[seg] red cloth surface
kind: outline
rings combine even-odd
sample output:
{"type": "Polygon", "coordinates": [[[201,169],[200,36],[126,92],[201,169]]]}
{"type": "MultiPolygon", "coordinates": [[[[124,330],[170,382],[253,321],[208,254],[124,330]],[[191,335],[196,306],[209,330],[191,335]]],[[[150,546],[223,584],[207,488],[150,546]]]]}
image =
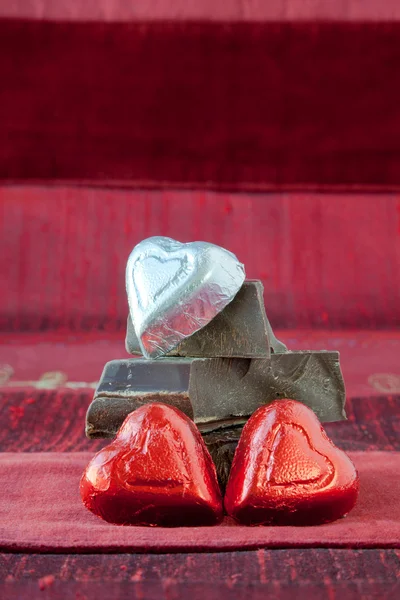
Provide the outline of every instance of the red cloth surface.
{"type": "Polygon", "coordinates": [[[88,453],[55,453],[0,453],[0,548],[14,551],[51,552],[71,551],[112,552],[134,551],[138,552],[227,550],[266,547],[400,547],[400,478],[400,452],[385,452],[349,453],[359,471],[361,485],[358,503],[354,510],[345,518],[330,524],[314,527],[241,527],[226,519],[222,526],[178,529],[113,526],[96,517],[83,507],[79,494],[79,482],[82,471],[92,455],[88,453]]]}
{"type": "Polygon", "coordinates": [[[128,311],[125,288],[125,269],[127,257],[135,244],[150,235],[166,235],[182,241],[204,240],[218,244],[234,252],[245,265],[248,278],[257,278],[263,280],[267,314],[274,328],[400,328],[400,198],[394,194],[236,194],[199,191],[137,191],[58,187],[0,187],[0,284],[0,330],[23,331],[63,330],[68,332],[93,330],[120,331],[123,339],[128,311]]]}
{"type": "Polygon", "coordinates": [[[86,3],[82,8],[65,2],[9,2],[0,13],[0,81],[4,82],[0,96],[0,178],[7,181],[86,181],[148,186],[192,186],[249,189],[357,187],[371,189],[400,187],[400,132],[399,9],[396,0],[381,2],[274,2],[270,9],[267,2],[190,3],[188,7],[166,0],[160,3],[133,3],[124,8],[124,3],[86,3]]]}

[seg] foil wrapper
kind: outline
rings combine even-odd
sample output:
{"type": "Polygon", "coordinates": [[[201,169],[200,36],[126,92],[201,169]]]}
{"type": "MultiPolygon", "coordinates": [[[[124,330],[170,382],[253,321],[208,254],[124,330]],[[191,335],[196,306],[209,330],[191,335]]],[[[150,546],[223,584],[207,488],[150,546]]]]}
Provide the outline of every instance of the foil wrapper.
{"type": "Polygon", "coordinates": [[[131,318],[142,353],[147,358],[157,358],[165,355],[185,339],[204,327],[232,301],[243,284],[245,277],[244,267],[232,253],[218,246],[204,242],[195,242],[183,244],[167,237],[152,237],[141,242],[133,250],[128,259],[126,273],[126,287],[131,318]]]}
{"type": "Polygon", "coordinates": [[[159,403],[153,403],[140,407],[128,415],[111,444],[101,449],[90,462],[83,474],[80,485],[81,497],[86,508],[106,521],[120,525],[163,526],[186,526],[215,525],[223,519],[222,499],[217,480],[216,470],[199,431],[191,420],[175,407],[159,403]]]}
{"type": "Polygon", "coordinates": [[[243,525],[313,526],[331,522],[343,517],[355,506],[359,491],[359,478],[354,465],[346,454],[332,443],[312,410],[295,400],[281,399],[258,409],[245,425],[236,449],[224,498],[224,504],[227,514],[243,525]]]}

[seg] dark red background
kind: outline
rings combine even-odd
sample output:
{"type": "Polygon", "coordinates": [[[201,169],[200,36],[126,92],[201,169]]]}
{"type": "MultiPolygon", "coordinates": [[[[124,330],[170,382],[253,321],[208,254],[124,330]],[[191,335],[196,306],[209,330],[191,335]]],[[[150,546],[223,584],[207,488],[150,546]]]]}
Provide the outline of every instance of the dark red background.
{"type": "Polygon", "coordinates": [[[400,321],[400,197],[395,194],[357,194],[277,193],[273,194],[217,193],[209,191],[172,191],[108,190],[62,187],[13,187],[0,187],[0,235],[3,285],[0,306],[0,324],[3,329],[31,331],[59,328],[75,331],[93,329],[124,330],[128,310],[124,284],[126,260],[134,245],[149,235],[167,235],[181,241],[204,240],[219,244],[233,251],[245,265],[248,278],[261,278],[264,284],[266,309],[273,326],[280,328],[398,328],[400,321]]]}
{"type": "Polygon", "coordinates": [[[0,179],[7,181],[91,181],[153,187],[175,186],[240,189],[316,189],[349,186],[364,189],[398,188],[400,183],[400,73],[398,67],[400,59],[400,10],[397,0],[344,0],[329,2],[295,0],[264,2],[229,0],[224,2],[169,0],[139,2],[104,0],[92,4],[69,1],[24,0],[4,3],[0,10],[0,179]]]}

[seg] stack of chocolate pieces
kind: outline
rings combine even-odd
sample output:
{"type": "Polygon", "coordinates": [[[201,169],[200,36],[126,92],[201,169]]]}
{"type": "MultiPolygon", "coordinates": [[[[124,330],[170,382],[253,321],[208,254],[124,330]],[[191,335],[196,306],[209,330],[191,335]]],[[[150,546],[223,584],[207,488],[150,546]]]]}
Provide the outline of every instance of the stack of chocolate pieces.
{"type": "Polygon", "coordinates": [[[129,354],[143,357],[110,361],[105,367],[87,414],[86,433],[89,438],[113,438],[127,415],[143,404],[161,402],[175,406],[192,419],[200,430],[216,464],[221,486],[225,485],[234,451],[244,424],[256,409],[279,398],[291,398],[302,402],[313,410],[322,422],[344,420],[345,390],[337,351],[289,351],[274,335],[265,312],[261,281],[245,280],[244,269],[235,256],[219,247],[203,243],[181,244],[167,238],[156,237],[146,240],[135,247],[128,261],[127,274],[127,288],[130,311],[127,324],[126,349],[129,354]]]}

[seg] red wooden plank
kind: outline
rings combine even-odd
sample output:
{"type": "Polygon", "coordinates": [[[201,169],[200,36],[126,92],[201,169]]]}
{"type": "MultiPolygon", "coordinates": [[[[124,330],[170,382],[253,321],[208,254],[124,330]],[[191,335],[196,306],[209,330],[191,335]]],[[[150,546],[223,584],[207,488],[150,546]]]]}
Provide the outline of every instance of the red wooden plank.
{"type": "Polygon", "coordinates": [[[0,554],[0,592],[2,598],[64,598],[68,600],[83,600],[87,598],[139,599],[158,598],[201,600],[205,598],[225,600],[227,598],[256,600],[270,596],[279,600],[288,599],[300,594],[308,598],[359,600],[359,598],[395,598],[399,591],[400,554],[395,550],[389,550],[291,549],[285,550],[261,550],[257,552],[234,552],[213,554],[115,555],[50,555],[0,554]]]}
{"type": "MultiPolygon", "coordinates": [[[[93,390],[78,390],[61,388],[53,390],[42,390],[28,389],[22,390],[0,389],[0,452],[53,452],[90,451],[95,452],[108,443],[108,440],[87,440],[84,431],[85,415],[93,394],[93,390]]],[[[346,406],[348,421],[324,424],[328,434],[337,445],[345,450],[367,451],[371,450],[400,451],[400,397],[399,394],[348,399],[346,406]]]]}

